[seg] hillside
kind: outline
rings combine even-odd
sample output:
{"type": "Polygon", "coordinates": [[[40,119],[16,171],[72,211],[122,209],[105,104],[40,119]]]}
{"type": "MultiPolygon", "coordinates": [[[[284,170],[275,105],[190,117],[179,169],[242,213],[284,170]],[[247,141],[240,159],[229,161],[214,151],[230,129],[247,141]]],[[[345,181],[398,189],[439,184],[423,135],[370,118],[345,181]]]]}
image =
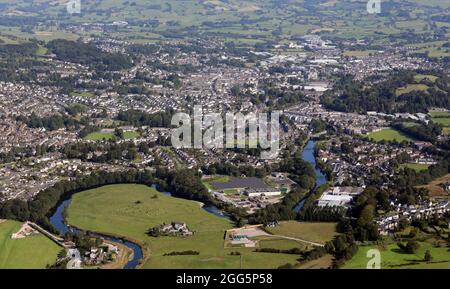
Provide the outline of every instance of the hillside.
{"type": "Polygon", "coordinates": [[[372,39],[378,44],[394,41],[416,43],[436,34],[449,33],[441,28],[448,26],[448,11],[450,4],[439,1],[396,1],[383,2],[381,14],[369,15],[366,9],[367,0],[342,0],[338,1],[324,0],[262,0],[258,1],[250,0],[239,1],[235,0],[196,1],[192,0],[180,1],[156,0],[152,1],[138,0],[131,1],[119,0],[104,0],[82,1],[80,14],[72,15],[67,12],[65,1],[44,0],[26,1],[0,0],[0,41],[9,42],[24,38],[35,38],[45,40],[60,38],[74,39],[80,36],[91,35],[95,30],[88,26],[84,31],[70,25],[84,23],[96,23],[111,24],[115,21],[127,21],[129,25],[125,27],[111,27],[107,32],[116,37],[137,42],[179,38],[198,35],[223,38],[247,45],[283,40],[290,41],[309,33],[318,33],[341,38],[365,38],[372,39]],[[60,24],[56,27],[56,19],[60,24]]]}

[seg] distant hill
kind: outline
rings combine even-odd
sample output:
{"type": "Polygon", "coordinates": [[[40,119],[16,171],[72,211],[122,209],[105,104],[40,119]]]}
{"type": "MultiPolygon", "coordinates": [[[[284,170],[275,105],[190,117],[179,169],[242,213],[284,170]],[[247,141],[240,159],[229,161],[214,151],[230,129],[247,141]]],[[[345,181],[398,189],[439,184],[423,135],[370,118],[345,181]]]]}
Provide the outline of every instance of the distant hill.
{"type": "Polygon", "coordinates": [[[128,21],[128,27],[112,27],[107,31],[113,35],[135,40],[153,40],[189,37],[200,35],[219,37],[252,45],[259,43],[283,40],[292,40],[309,33],[318,33],[341,38],[366,38],[373,39],[380,43],[400,39],[412,42],[416,41],[410,33],[430,35],[434,33],[450,36],[446,17],[449,13],[450,2],[439,0],[382,0],[382,14],[370,15],[366,10],[367,0],[185,0],[181,1],[171,0],[81,0],[80,14],[72,15],[67,12],[66,3],[70,0],[0,0],[0,40],[4,34],[24,38],[36,38],[48,41],[57,38],[76,38],[96,31],[87,26],[83,33],[74,27],[71,31],[70,25],[85,23],[94,23],[111,24],[115,21],[128,21]]]}

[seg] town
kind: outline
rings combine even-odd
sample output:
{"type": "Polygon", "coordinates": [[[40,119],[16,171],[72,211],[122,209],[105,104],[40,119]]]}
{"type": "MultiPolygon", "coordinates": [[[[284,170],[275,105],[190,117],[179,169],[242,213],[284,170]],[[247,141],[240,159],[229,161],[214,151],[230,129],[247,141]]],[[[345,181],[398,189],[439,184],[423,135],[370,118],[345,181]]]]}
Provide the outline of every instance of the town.
{"type": "MultiPolygon", "coordinates": [[[[0,5],[0,240],[10,242],[25,239],[49,248],[49,254],[40,256],[29,266],[52,268],[230,268],[362,268],[365,251],[374,247],[397,252],[415,246],[413,262],[398,256],[395,262],[382,261],[386,268],[442,268],[450,263],[448,251],[450,198],[450,85],[448,8],[396,2],[391,16],[381,15],[378,26],[359,26],[346,11],[350,9],[361,18],[361,3],[275,3],[265,0],[253,5],[243,1],[208,1],[155,4],[128,2],[110,8],[86,3],[86,11],[75,15],[52,15],[48,20],[38,10],[17,27],[16,17],[25,12],[13,4],[0,5]],[[264,145],[261,126],[252,139],[250,119],[231,131],[220,128],[224,146],[212,146],[205,138],[190,140],[200,145],[178,147],[171,142],[178,131],[173,117],[179,113],[192,116],[198,107],[224,120],[227,114],[266,116],[280,111],[279,132],[270,124],[269,136],[279,135],[279,141],[264,145]],[[120,7],[131,14],[120,20],[120,7]],[[231,138],[235,147],[225,146],[231,138]],[[183,22],[189,13],[193,19],[183,22]]],[[[202,117],[199,129],[202,135],[210,128],[202,117]]],[[[188,130],[196,126],[196,120],[189,119],[188,130]]]]}

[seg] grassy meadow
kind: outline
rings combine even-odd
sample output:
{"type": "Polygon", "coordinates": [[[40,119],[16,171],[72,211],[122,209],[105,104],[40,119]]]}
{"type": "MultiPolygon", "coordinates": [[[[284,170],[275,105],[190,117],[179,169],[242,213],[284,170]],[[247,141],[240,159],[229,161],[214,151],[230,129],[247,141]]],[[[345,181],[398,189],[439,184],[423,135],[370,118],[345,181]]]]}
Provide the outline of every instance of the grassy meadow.
{"type": "Polygon", "coordinates": [[[46,268],[47,265],[51,265],[56,261],[57,255],[61,250],[62,248],[46,237],[41,234],[27,237],[22,239],[11,239],[11,235],[21,229],[22,223],[8,220],[9,221],[0,221],[0,269],[41,269],[46,268]]]}
{"type": "Polygon", "coordinates": [[[446,111],[433,111],[428,114],[431,116],[431,120],[435,123],[440,124],[443,126],[443,135],[447,136],[450,135],[450,112],[446,111]]]}
{"type": "MultiPolygon", "coordinates": [[[[75,194],[68,210],[68,222],[73,225],[88,230],[123,236],[140,242],[149,253],[149,257],[142,266],[145,268],[240,268],[240,257],[230,255],[231,249],[224,249],[224,234],[226,230],[232,228],[232,224],[228,221],[215,216],[203,210],[198,202],[175,198],[162,194],[147,186],[126,184],[107,186],[75,194]],[[156,238],[150,237],[145,233],[151,228],[162,223],[169,223],[174,221],[185,222],[194,233],[193,237],[160,237],[156,238]],[[180,256],[162,256],[167,253],[186,250],[200,251],[200,255],[180,256]]],[[[243,268],[274,268],[287,263],[296,264],[297,255],[259,253],[253,252],[253,248],[233,248],[232,251],[238,251],[242,253],[243,268]]]]}
{"type": "Polygon", "coordinates": [[[332,240],[334,236],[338,234],[336,231],[336,223],[326,223],[308,222],[286,221],[287,222],[282,222],[276,227],[266,229],[272,234],[277,235],[281,235],[300,239],[312,242],[325,244],[328,241],[332,240]]]}
{"type": "Polygon", "coordinates": [[[345,264],[344,269],[365,269],[369,260],[366,256],[369,249],[379,249],[381,253],[381,269],[448,269],[450,266],[450,251],[445,247],[435,247],[431,244],[427,242],[420,242],[420,248],[416,254],[407,254],[398,248],[397,244],[391,244],[386,246],[386,248],[382,248],[367,246],[361,246],[355,256],[345,264]],[[423,260],[426,250],[430,250],[433,260],[428,263],[423,260]]]}
{"type": "MultiPolygon", "coordinates": [[[[83,139],[88,140],[96,141],[101,140],[109,140],[113,138],[113,133],[105,132],[94,132],[89,134],[83,139]]],[[[124,132],[124,139],[126,140],[130,140],[138,138],[140,136],[138,132],[128,131],[129,132],[124,132]]]]}
{"type": "MultiPolygon", "coordinates": [[[[269,41],[284,41],[310,33],[319,33],[345,39],[371,37],[377,44],[392,43],[391,36],[397,36],[404,32],[429,33],[433,31],[428,25],[430,16],[445,15],[445,10],[440,11],[432,10],[431,6],[438,5],[446,8],[445,1],[433,0],[433,4],[423,3],[417,4],[418,0],[414,0],[415,4],[403,0],[397,8],[392,8],[389,15],[377,15],[377,17],[367,17],[366,1],[337,1],[333,0],[321,3],[307,3],[303,0],[289,1],[289,5],[282,4],[278,1],[230,0],[205,1],[185,0],[181,1],[153,0],[120,1],[116,0],[92,1],[84,1],[82,7],[82,15],[73,16],[64,13],[66,2],[46,0],[24,1],[0,0],[0,6],[4,5],[4,9],[0,12],[0,16],[23,16],[36,17],[43,21],[56,18],[62,23],[67,24],[124,21],[156,21],[144,29],[137,26],[133,26],[108,32],[109,36],[136,43],[152,43],[162,40],[170,39],[166,32],[175,31],[185,37],[193,36],[190,28],[195,28],[195,34],[220,37],[226,41],[234,41],[240,46],[252,46],[257,43],[269,41]],[[395,16],[401,11],[410,11],[410,17],[395,16]],[[318,13],[313,13],[308,9],[304,8],[313,4],[318,13]],[[318,14],[328,15],[320,18],[318,14]]],[[[35,26],[30,30],[24,30],[19,27],[7,27],[3,29],[6,38],[14,41],[14,37],[24,40],[34,38],[45,41],[57,38],[76,39],[81,36],[88,36],[99,31],[66,31],[50,23],[45,25],[35,26]]],[[[418,51],[429,51],[431,57],[440,57],[449,55],[448,48],[443,47],[440,41],[427,45],[417,44],[418,51]]],[[[435,21],[443,26],[447,23],[435,21]]],[[[401,43],[403,39],[399,38],[397,42],[401,43]]]]}
{"type": "Polygon", "coordinates": [[[373,132],[367,135],[369,139],[377,142],[382,141],[395,141],[399,142],[406,141],[413,141],[413,139],[401,132],[391,128],[387,128],[379,131],[373,132]]]}
{"type": "Polygon", "coordinates": [[[425,91],[429,89],[430,88],[426,85],[422,84],[409,84],[409,85],[397,89],[396,91],[396,95],[398,96],[414,91],[425,91]]]}
{"type": "Polygon", "coordinates": [[[418,172],[423,171],[428,169],[430,165],[424,164],[410,163],[406,163],[408,164],[401,164],[400,167],[401,169],[406,168],[412,169],[418,172]]]}

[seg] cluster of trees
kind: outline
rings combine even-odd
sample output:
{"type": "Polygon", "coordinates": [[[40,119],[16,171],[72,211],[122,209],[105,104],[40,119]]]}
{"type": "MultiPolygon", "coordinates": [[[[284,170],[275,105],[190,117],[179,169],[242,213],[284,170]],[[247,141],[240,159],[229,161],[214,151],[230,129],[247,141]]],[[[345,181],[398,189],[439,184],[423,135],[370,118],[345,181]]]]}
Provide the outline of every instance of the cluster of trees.
{"type": "Polygon", "coordinates": [[[305,251],[299,248],[284,249],[268,248],[258,248],[254,250],[256,251],[254,252],[267,253],[273,253],[290,254],[299,255],[303,253],[305,251]]]}
{"type": "Polygon", "coordinates": [[[429,124],[419,123],[421,124],[416,124],[412,126],[407,126],[402,123],[396,123],[392,124],[392,127],[416,139],[424,141],[432,142],[436,142],[437,138],[441,135],[442,131],[442,127],[440,124],[436,124],[432,122],[427,123],[429,124]]]}
{"type": "Polygon", "coordinates": [[[327,242],[325,247],[328,253],[334,255],[333,266],[335,268],[340,268],[347,261],[351,259],[356,254],[358,250],[358,246],[350,229],[347,233],[336,236],[331,242],[327,242]]]}
{"type": "Polygon", "coordinates": [[[86,253],[84,252],[89,252],[92,248],[96,247],[96,248],[100,247],[103,243],[103,240],[97,236],[92,235],[88,232],[79,231],[77,234],[68,233],[64,236],[64,240],[67,241],[71,241],[75,243],[77,248],[80,252],[82,256],[86,253]]]}
{"type": "Polygon", "coordinates": [[[324,256],[328,253],[326,248],[324,247],[316,247],[312,250],[306,251],[302,253],[302,256],[301,261],[309,261],[318,259],[324,256]]]}
{"type": "Polygon", "coordinates": [[[325,131],[327,128],[327,123],[324,121],[320,119],[313,119],[310,124],[310,128],[312,132],[317,133],[319,133],[325,131]]]}
{"type": "MultiPolygon", "coordinates": [[[[352,258],[356,253],[358,249],[357,244],[350,230],[349,232],[342,234],[336,236],[333,240],[326,243],[324,247],[316,247],[312,250],[301,252],[301,257],[297,260],[301,262],[306,262],[318,259],[328,254],[334,255],[333,268],[337,268],[341,267],[344,263],[352,258]]],[[[284,265],[286,266],[282,268],[288,269],[294,266],[284,265]]]]}
{"type": "Polygon", "coordinates": [[[346,215],[346,209],[342,207],[325,207],[311,206],[307,206],[302,210],[301,215],[301,219],[304,221],[308,221],[329,222],[333,222],[338,221],[346,215]]]}
{"type": "Polygon", "coordinates": [[[201,252],[191,250],[187,250],[185,251],[175,251],[168,253],[166,253],[162,256],[177,256],[194,255],[199,255],[200,253],[201,252]]]}
{"type": "Polygon", "coordinates": [[[92,45],[83,43],[82,41],[72,41],[60,39],[50,41],[47,45],[47,48],[61,60],[85,65],[92,66],[97,70],[104,71],[115,71],[130,68],[132,65],[132,60],[128,56],[118,53],[115,54],[106,52],[92,45]]]}
{"type": "Polygon", "coordinates": [[[129,110],[125,111],[120,111],[117,117],[117,120],[121,121],[129,125],[138,126],[162,127],[169,128],[171,127],[171,120],[173,115],[173,111],[158,112],[154,114],[150,114],[143,111],[135,110],[129,110]]]}
{"type": "Polygon", "coordinates": [[[223,162],[224,163],[215,163],[211,165],[202,167],[202,171],[209,175],[214,175],[218,174],[238,177],[242,175],[249,177],[257,177],[261,178],[267,176],[270,171],[270,169],[266,167],[262,167],[256,168],[253,166],[236,166],[232,164],[223,162]]]}
{"type": "Polygon", "coordinates": [[[34,42],[29,42],[31,43],[17,44],[8,44],[0,45],[0,57],[10,59],[10,58],[23,57],[29,57],[34,56],[38,48],[38,44],[34,42]]]}
{"type": "Polygon", "coordinates": [[[78,132],[78,136],[81,138],[83,138],[87,136],[92,133],[99,131],[100,129],[99,127],[90,125],[88,125],[86,126],[78,132]]]}
{"type": "Polygon", "coordinates": [[[0,218],[17,220],[22,221],[30,220],[38,223],[47,228],[52,229],[47,217],[62,199],[71,195],[74,193],[88,189],[110,184],[129,183],[137,183],[150,185],[158,182],[150,172],[141,172],[134,170],[128,170],[130,171],[114,172],[110,173],[102,171],[88,176],[77,178],[71,181],[62,181],[47,189],[38,194],[35,198],[29,201],[24,201],[16,199],[0,203],[0,218]]]}
{"type": "Polygon", "coordinates": [[[40,117],[33,113],[28,117],[22,116],[18,116],[16,120],[26,123],[30,128],[44,128],[47,130],[52,131],[57,130],[63,128],[73,128],[78,129],[81,123],[75,119],[69,116],[65,115],[54,115],[46,117],[40,117]]]}
{"type": "Polygon", "coordinates": [[[386,113],[408,112],[410,113],[427,112],[430,107],[450,107],[450,91],[447,82],[447,76],[441,75],[438,81],[437,80],[429,90],[419,92],[413,91],[398,95],[397,89],[408,85],[415,82],[414,73],[409,71],[400,71],[392,74],[389,79],[370,87],[366,87],[367,81],[356,81],[352,76],[348,75],[342,76],[340,80],[336,82],[334,89],[324,93],[321,101],[327,108],[339,111],[364,113],[368,111],[374,111],[386,113]],[[334,97],[337,93],[338,97],[334,97]]]}
{"type": "Polygon", "coordinates": [[[406,244],[406,245],[400,242],[396,245],[404,252],[408,254],[416,254],[420,248],[420,244],[416,241],[414,240],[409,240],[406,244]]]}
{"type": "Polygon", "coordinates": [[[30,220],[39,224],[51,231],[57,233],[47,218],[56,208],[58,203],[75,193],[93,188],[111,184],[129,183],[133,183],[149,185],[155,185],[162,190],[171,191],[173,196],[176,197],[199,201],[209,204],[213,203],[209,194],[203,185],[197,171],[191,170],[169,171],[166,169],[158,169],[154,174],[148,171],[142,171],[132,169],[119,172],[105,172],[103,171],[69,181],[62,181],[47,189],[38,194],[33,200],[25,201],[16,199],[0,203],[0,218],[24,221],[30,220]]]}
{"type": "Polygon", "coordinates": [[[397,174],[395,183],[397,184],[399,188],[405,188],[413,186],[426,184],[433,180],[444,176],[450,172],[450,156],[447,156],[440,161],[436,164],[431,166],[426,170],[418,172],[412,169],[406,168],[402,170],[397,174]]]}
{"type": "Polygon", "coordinates": [[[290,104],[294,104],[298,103],[302,101],[306,101],[307,99],[304,94],[301,90],[285,89],[281,89],[269,83],[263,87],[264,93],[260,95],[251,97],[251,102],[257,105],[264,102],[267,106],[275,108],[280,108],[290,104]]]}
{"type": "Polygon", "coordinates": [[[137,146],[132,142],[125,142],[117,143],[113,141],[105,143],[86,143],[80,142],[66,145],[62,148],[61,152],[69,159],[80,159],[84,161],[88,160],[94,162],[101,163],[110,162],[116,160],[135,160],[139,152],[145,153],[148,152],[148,148],[145,144],[137,146]],[[105,152],[101,154],[96,154],[92,152],[99,152],[98,151],[105,152]]]}
{"type": "Polygon", "coordinates": [[[88,108],[84,105],[80,104],[72,104],[74,105],[67,106],[65,109],[68,114],[72,116],[76,116],[79,114],[86,112],[88,108]]]}
{"type": "Polygon", "coordinates": [[[282,161],[279,163],[278,167],[275,167],[274,170],[289,173],[290,178],[298,184],[302,188],[310,190],[314,187],[316,179],[316,175],[314,169],[311,164],[303,160],[302,155],[302,149],[298,149],[291,157],[284,157],[282,161]]]}
{"type": "Polygon", "coordinates": [[[265,208],[258,211],[253,215],[249,217],[249,223],[254,224],[268,224],[276,221],[287,220],[294,220],[297,218],[297,214],[294,210],[295,206],[304,198],[307,193],[311,188],[307,189],[303,188],[296,188],[283,198],[283,199],[280,203],[269,205],[265,208]]]}
{"type": "Polygon", "coordinates": [[[347,225],[351,226],[354,238],[360,241],[376,241],[379,237],[377,226],[374,221],[376,214],[377,207],[388,210],[390,205],[389,196],[385,191],[375,187],[369,187],[364,190],[362,194],[357,197],[352,212],[353,221],[347,225]]]}
{"type": "Polygon", "coordinates": [[[38,60],[31,58],[24,58],[18,55],[12,55],[5,59],[0,56],[1,59],[0,64],[0,81],[11,82],[24,82],[37,81],[37,75],[43,67],[48,65],[38,60]]]}
{"type": "MultiPolygon", "coordinates": [[[[396,101],[401,104],[402,112],[409,112],[413,113],[418,112],[426,112],[428,108],[435,107],[439,107],[450,108],[450,91],[448,88],[444,88],[445,90],[436,87],[431,87],[426,91],[413,91],[406,93],[402,94],[398,96],[396,101]]],[[[434,86],[439,84],[438,81],[434,86]]]]}
{"type": "Polygon", "coordinates": [[[205,187],[201,181],[201,175],[197,171],[193,170],[186,170],[170,171],[166,169],[159,169],[157,172],[157,177],[161,179],[166,180],[168,189],[172,194],[173,196],[191,200],[196,200],[208,204],[212,204],[212,198],[208,191],[205,187]]]}
{"type": "Polygon", "coordinates": [[[30,146],[24,147],[16,147],[10,148],[12,149],[7,152],[1,152],[0,155],[0,163],[6,163],[13,162],[17,157],[22,158],[26,158],[34,156],[41,156],[49,152],[53,152],[57,149],[53,146],[42,145],[38,145],[34,147],[30,146]]]}

